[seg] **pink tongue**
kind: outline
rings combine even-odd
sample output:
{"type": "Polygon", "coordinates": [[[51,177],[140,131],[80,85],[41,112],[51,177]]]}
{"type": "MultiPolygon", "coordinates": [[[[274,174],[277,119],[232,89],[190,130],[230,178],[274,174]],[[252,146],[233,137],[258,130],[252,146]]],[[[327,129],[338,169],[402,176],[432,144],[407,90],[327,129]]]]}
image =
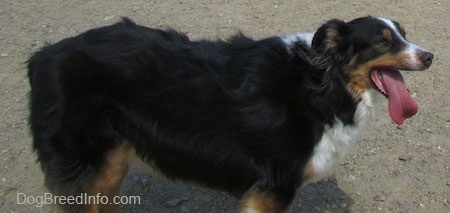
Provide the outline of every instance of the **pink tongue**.
{"type": "Polygon", "coordinates": [[[389,112],[392,119],[395,123],[399,125],[403,123],[405,119],[409,118],[416,114],[418,110],[418,106],[416,102],[409,92],[406,87],[402,76],[398,70],[378,70],[381,76],[382,80],[383,87],[387,94],[388,98],[388,102],[389,112]]]}

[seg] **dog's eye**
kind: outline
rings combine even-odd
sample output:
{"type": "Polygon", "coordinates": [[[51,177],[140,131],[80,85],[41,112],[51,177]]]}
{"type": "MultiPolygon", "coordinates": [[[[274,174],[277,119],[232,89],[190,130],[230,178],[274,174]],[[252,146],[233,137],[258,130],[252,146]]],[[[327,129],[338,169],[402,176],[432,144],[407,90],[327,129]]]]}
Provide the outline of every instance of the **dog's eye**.
{"type": "Polygon", "coordinates": [[[376,44],[383,46],[388,46],[390,45],[390,41],[388,39],[384,38],[379,38],[378,40],[377,38],[376,44]]]}

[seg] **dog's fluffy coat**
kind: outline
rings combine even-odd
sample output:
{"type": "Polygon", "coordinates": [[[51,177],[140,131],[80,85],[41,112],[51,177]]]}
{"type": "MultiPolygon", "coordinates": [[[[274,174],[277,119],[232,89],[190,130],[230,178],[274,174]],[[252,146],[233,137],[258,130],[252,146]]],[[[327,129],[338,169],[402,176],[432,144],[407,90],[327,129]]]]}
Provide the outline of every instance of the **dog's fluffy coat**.
{"type": "MultiPolygon", "coordinates": [[[[114,25],[90,30],[82,34],[45,47],[30,58],[28,65],[31,88],[31,128],[39,161],[45,174],[46,186],[57,195],[97,194],[111,196],[119,194],[120,185],[128,170],[127,153],[132,149],[145,161],[168,177],[190,181],[225,190],[241,198],[240,211],[256,211],[279,212],[288,210],[297,188],[305,182],[314,181],[328,175],[337,162],[336,157],[342,159],[349,148],[355,143],[358,132],[369,116],[379,93],[368,75],[374,67],[381,67],[385,61],[377,61],[381,56],[405,54],[407,47],[391,37],[392,47],[372,52],[374,36],[385,35],[382,30],[401,31],[397,23],[370,17],[364,17],[348,23],[333,19],[317,30],[311,43],[297,36],[286,39],[274,37],[256,41],[243,35],[237,35],[226,41],[191,41],[183,34],[170,30],[165,31],[138,26],[127,18],[114,25]],[[373,35],[360,32],[377,28],[373,35]],[[365,65],[370,63],[372,68],[366,70],[365,65]]],[[[417,70],[426,69],[431,63],[432,55],[422,49],[414,49],[413,62],[401,67],[391,64],[382,68],[417,70]]],[[[82,205],[62,207],[68,211],[117,210],[117,206],[82,205]]]]}

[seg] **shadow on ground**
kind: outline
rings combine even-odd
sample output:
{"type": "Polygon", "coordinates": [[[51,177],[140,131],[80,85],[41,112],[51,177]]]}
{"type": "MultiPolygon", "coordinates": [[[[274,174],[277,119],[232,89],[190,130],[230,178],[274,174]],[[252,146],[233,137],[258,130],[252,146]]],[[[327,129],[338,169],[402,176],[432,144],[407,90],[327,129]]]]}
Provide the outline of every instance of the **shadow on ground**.
{"type": "MultiPolygon", "coordinates": [[[[197,212],[220,213],[236,212],[237,206],[237,200],[233,197],[223,192],[211,190],[194,185],[178,182],[174,182],[159,177],[155,177],[147,173],[132,171],[125,180],[122,189],[122,196],[140,196],[140,204],[128,204],[122,206],[122,212],[149,212],[180,213],[197,212]]],[[[299,191],[293,204],[293,212],[322,212],[326,210],[334,212],[348,212],[355,201],[340,189],[335,179],[332,178],[327,180],[303,187],[299,191]]]]}

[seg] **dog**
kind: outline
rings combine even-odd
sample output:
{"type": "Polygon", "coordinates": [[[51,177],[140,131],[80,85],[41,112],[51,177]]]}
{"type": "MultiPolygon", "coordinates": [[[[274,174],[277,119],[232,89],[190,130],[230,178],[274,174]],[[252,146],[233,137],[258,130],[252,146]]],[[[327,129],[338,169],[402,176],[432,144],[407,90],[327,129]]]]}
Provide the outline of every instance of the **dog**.
{"type": "MultiPolygon", "coordinates": [[[[30,126],[33,138],[33,145],[45,176],[45,183],[51,193],[60,196],[75,196],[82,193],[111,197],[119,195],[121,183],[130,167],[129,153],[135,154],[167,177],[226,191],[238,197],[239,212],[288,212],[298,187],[319,180],[330,175],[356,143],[358,137],[366,125],[375,115],[377,106],[387,97],[390,116],[397,125],[417,112],[418,106],[407,89],[399,70],[422,71],[432,64],[434,54],[406,40],[404,29],[395,21],[386,18],[362,17],[348,22],[336,19],[325,22],[316,32],[255,40],[240,33],[224,41],[199,40],[191,41],[185,34],[172,30],[153,29],[138,25],[126,17],[114,25],[93,29],[74,37],[43,47],[28,60],[28,74],[31,86],[30,99],[30,126]]],[[[109,212],[120,210],[118,205],[92,203],[59,205],[66,212],[109,212]]]]}

